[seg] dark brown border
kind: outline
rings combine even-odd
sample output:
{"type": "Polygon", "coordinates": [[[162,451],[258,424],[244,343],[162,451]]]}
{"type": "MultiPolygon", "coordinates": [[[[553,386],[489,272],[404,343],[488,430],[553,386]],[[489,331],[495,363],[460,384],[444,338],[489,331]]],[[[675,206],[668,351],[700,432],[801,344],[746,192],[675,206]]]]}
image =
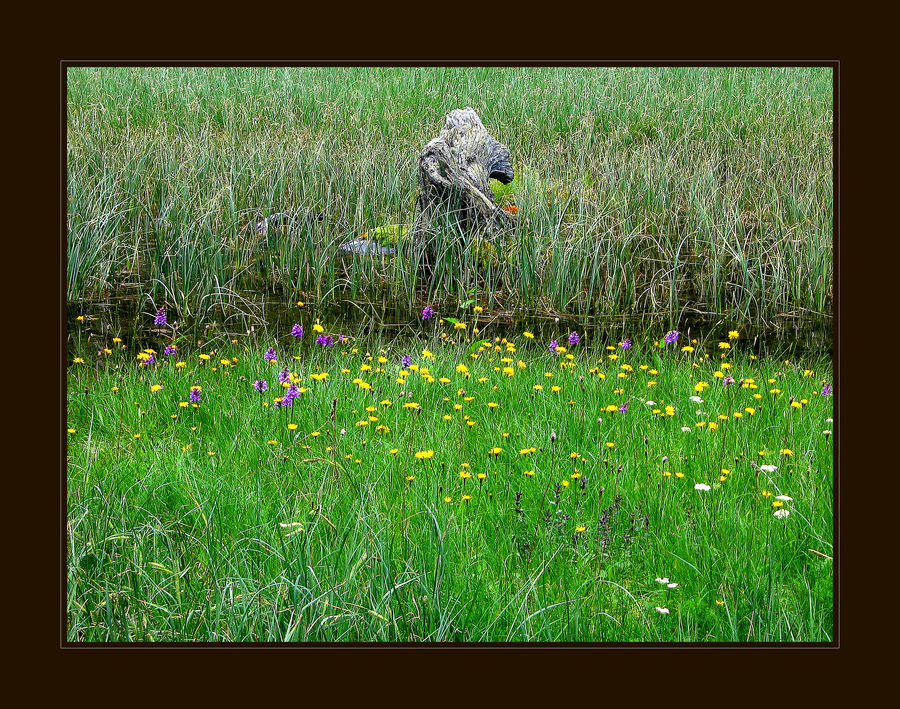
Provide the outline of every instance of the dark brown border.
{"type": "MultiPolygon", "coordinates": [[[[834,125],[835,143],[834,158],[835,194],[839,195],[839,152],[840,62],[834,61],[787,62],[783,61],[712,62],[708,61],[686,62],[548,62],[536,61],[521,63],[527,66],[830,66],[834,71],[834,125]]],[[[272,66],[271,62],[141,62],[67,61],[60,61],[60,222],[61,244],[65,242],[66,185],[65,180],[65,85],[67,68],[82,66],[272,66]]],[[[701,648],[713,646],[719,648],[748,648],[747,644],[735,643],[438,643],[427,647],[488,648],[549,647],[556,649],[593,647],[612,648],[661,647],[701,648]]],[[[835,608],[834,640],[830,642],[796,643],[756,643],[749,647],[840,648],[839,562],[839,494],[835,495],[835,584],[834,588],[835,608]]],[[[66,564],[65,559],[65,456],[62,455],[60,479],[60,596],[65,599],[66,564]]],[[[428,65],[479,66],[508,66],[509,62],[396,62],[358,63],[367,66],[424,66],[428,65]]],[[[88,644],[68,642],[65,638],[65,608],[63,604],[60,622],[60,648],[116,647],[133,649],[135,644],[123,643],[88,644]]],[[[205,647],[241,648],[284,647],[277,643],[203,643],[205,647]]],[[[409,648],[407,643],[341,643],[338,648],[409,648]]],[[[323,62],[280,62],[275,65],[330,66],[358,65],[348,61],[327,61],[323,62]]],[[[61,298],[60,319],[63,367],[65,367],[65,298],[61,298]]],[[[839,252],[839,199],[835,199],[835,254],[839,252]]],[[[65,293],[65,252],[61,255],[60,281],[61,292],[65,293]]],[[[837,379],[837,351],[835,361],[835,408],[839,408],[840,383],[837,379]]],[[[156,647],[197,648],[193,643],[158,643],[156,647]]],[[[61,413],[62,448],[65,449],[65,409],[61,413]]],[[[839,430],[835,432],[835,458],[839,459],[839,430]]],[[[838,308],[838,268],[835,269],[836,315],[838,308]]],[[[840,490],[839,471],[835,470],[835,487],[840,490]]],[[[313,643],[307,646],[322,648],[336,646],[313,643]]],[[[835,317],[835,335],[839,333],[839,318],[835,317]]],[[[60,388],[65,389],[64,368],[60,388]]],[[[834,428],[839,429],[839,419],[834,428]]]]}

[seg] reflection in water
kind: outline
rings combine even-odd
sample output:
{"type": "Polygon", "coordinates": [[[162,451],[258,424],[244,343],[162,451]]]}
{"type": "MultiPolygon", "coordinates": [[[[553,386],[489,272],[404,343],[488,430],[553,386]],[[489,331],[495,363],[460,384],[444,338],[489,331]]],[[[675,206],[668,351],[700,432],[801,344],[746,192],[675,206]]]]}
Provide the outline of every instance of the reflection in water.
{"type": "MultiPolygon", "coordinates": [[[[636,343],[657,340],[673,326],[663,317],[644,314],[623,316],[578,318],[561,314],[498,311],[475,314],[454,309],[445,313],[436,305],[437,318],[426,323],[417,318],[410,318],[406,309],[374,306],[370,304],[349,302],[320,308],[307,301],[302,308],[282,297],[246,300],[246,310],[229,312],[217,307],[211,308],[202,326],[186,326],[170,316],[168,326],[158,327],[153,324],[158,308],[155,304],[132,297],[87,304],[68,303],[67,346],[69,359],[77,353],[106,347],[113,337],[119,337],[131,348],[151,347],[175,339],[184,345],[225,341],[253,334],[261,338],[288,339],[294,323],[311,324],[318,317],[330,333],[374,338],[370,347],[383,346],[395,339],[426,338],[441,330],[440,316],[456,317],[479,328],[478,338],[521,336],[523,329],[533,332],[537,342],[547,342],[576,330],[582,334],[583,344],[616,345],[627,337],[636,343]],[[84,316],[82,323],[75,319],[84,316]]],[[[694,339],[711,354],[719,351],[716,343],[728,339],[728,331],[738,329],[744,348],[760,356],[830,356],[833,351],[833,322],[831,318],[785,318],[769,327],[747,326],[728,321],[720,317],[684,315],[674,326],[687,341],[694,339]]]]}

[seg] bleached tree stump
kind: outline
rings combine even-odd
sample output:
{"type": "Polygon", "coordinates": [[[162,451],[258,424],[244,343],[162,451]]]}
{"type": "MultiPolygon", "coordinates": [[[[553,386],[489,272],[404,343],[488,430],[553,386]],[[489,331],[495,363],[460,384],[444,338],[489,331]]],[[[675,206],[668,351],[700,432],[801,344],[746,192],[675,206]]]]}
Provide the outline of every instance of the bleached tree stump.
{"type": "Polygon", "coordinates": [[[418,188],[416,234],[421,236],[439,215],[448,214],[460,224],[464,232],[483,229],[489,233],[508,227],[515,223],[515,216],[497,205],[488,182],[492,177],[505,185],[513,181],[514,173],[510,160],[510,150],[490,135],[477,114],[471,107],[451,111],[447,116],[445,125],[439,136],[429,142],[420,155],[418,165],[418,188]]]}

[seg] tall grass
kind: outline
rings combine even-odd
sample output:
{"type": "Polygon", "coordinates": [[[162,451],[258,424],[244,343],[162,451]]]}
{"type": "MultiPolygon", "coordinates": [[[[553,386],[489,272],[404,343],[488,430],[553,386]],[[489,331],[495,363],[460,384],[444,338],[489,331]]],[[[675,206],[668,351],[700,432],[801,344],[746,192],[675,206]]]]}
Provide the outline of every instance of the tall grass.
{"type": "Polygon", "coordinates": [[[67,73],[68,297],[71,302],[96,300],[123,293],[164,303],[182,318],[201,321],[215,311],[229,317],[254,316],[259,292],[314,299],[323,304],[351,301],[370,311],[390,306],[412,311],[424,300],[454,302],[478,293],[491,307],[592,316],[651,313],[673,323],[692,313],[717,313],[736,323],[769,324],[779,316],[830,315],[832,278],[832,69],[819,68],[70,68],[67,73]],[[510,147],[517,175],[518,223],[496,265],[487,266],[450,232],[439,236],[446,259],[430,278],[416,246],[391,259],[342,259],[338,245],[384,224],[410,223],[414,217],[416,159],[422,147],[439,132],[447,111],[473,105],[492,134],[510,147]],[[310,219],[289,238],[257,240],[246,227],[261,216],[288,209],[306,211],[310,219]]]}

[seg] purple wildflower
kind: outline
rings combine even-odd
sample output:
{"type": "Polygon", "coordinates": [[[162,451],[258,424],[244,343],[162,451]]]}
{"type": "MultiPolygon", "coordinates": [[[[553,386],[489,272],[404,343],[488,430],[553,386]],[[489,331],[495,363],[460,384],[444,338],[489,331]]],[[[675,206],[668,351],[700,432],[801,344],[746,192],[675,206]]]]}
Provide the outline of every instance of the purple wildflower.
{"type": "Polygon", "coordinates": [[[277,355],[276,351],[274,347],[271,347],[265,352],[264,357],[265,359],[273,362],[277,360],[277,355]]]}
{"type": "Polygon", "coordinates": [[[833,392],[833,386],[830,385],[826,383],[823,383],[823,389],[822,387],[821,395],[826,396],[831,395],[833,392]]]}
{"type": "Polygon", "coordinates": [[[404,368],[408,368],[411,365],[412,361],[411,357],[408,354],[403,356],[401,363],[404,368]]]}
{"type": "Polygon", "coordinates": [[[421,316],[423,321],[429,319],[434,316],[434,311],[430,306],[426,306],[423,310],[421,316]]]}
{"type": "Polygon", "coordinates": [[[287,390],[283,399],[282,400],[280,405],[283,407],[292,407],[294,399],[298,397],[300,393],[299,388],[296,384],[292,384],[287,390]]]}
{"type": "Polygon", "coordinates": [[[724,386],[728,386],[734,384],[735,381],[733,377],[729,375],[730,376],[725,376],[723,379],[723,384],[724,386]]]}
{"type": "Polygon", "coordinates": [[[677,341],[679,334],[676,330],[672,330],[667,333],[664,338],[665,344],[671,344],[677,341]]]}
{"type": "Polygon", "coordinates": [[[190,395],[189,399],[191,403],[199,403],[201,399],[201,391],[199,387],[195,386],[191,388],[190,395]]]}
{"type": "Polygon", "coordinates": [[[618,409],[618,412],[623,414],[627,412],[628,411],[629,403],[627,400],[626,402],[621,405],[618,409]]]}
{"type": "Polygon", "coordinates": [[[164,353],[165,356],[169,356],[170,357],[175,355],[176,353],[176,349],[177,349],[174,345],[170,345],[165,348],[164,353]]]}
{"type": "Polygon", "coordinates": [[[551,340],[550,344],[549,345],[549,351],[552,353],[556,353],[556,351],[559,345],[558,344],[557,340],[551,340]]]}
{"type": "Polygon", "coordinates": [[[290,374],[289,369],[287,365],[281,370],[278,376],[278,382],[283,383],[288,382],[290,378],[290,374]]]}
{"type": "Polygon", "coordinates": [[[167,324],[167,320],[165,308],[161,306],[158,310],[154,320],[154,325],[163,325],[167,324]]]}
{"type": "Polygon", "coordinates": [[[153,364],[156,362],[154,354],[147,354],[146,358],[141,360],[140,366],[148,366],[153,364]]]}
{"type": "Polygon", "coordinates": [[[298,338],[303,336],[303,329],[302,325],[298,324],[294,324],[294,325],[291,331],[291,335],[298,338]]]}
{"type": "Polygon", "coordinates": [[[580,338],[577,331],[573,331],[569,336],[569,345],[572,346],[576,345],[580,342],[580,338]]]}
{"type": "Polygon", "coordinates": [[[624,350],[630,349],[632,345],[632,341],[628,338],[625,338],[620,344],[620,347],[624,350]]]}
{"type": "Polygon", "coordinates": [[[266,380],[256,380],[253,385],[254,389],[260,393],[264,392],[268,389],[268,385],[266,380]]]}
{"type": "Polygon", "coordinates": [[[330,347],[334,345],[334,338],[330,335],[325,335],[323,334],[318,336],[315,343],[323,347],[330,347]]]}

